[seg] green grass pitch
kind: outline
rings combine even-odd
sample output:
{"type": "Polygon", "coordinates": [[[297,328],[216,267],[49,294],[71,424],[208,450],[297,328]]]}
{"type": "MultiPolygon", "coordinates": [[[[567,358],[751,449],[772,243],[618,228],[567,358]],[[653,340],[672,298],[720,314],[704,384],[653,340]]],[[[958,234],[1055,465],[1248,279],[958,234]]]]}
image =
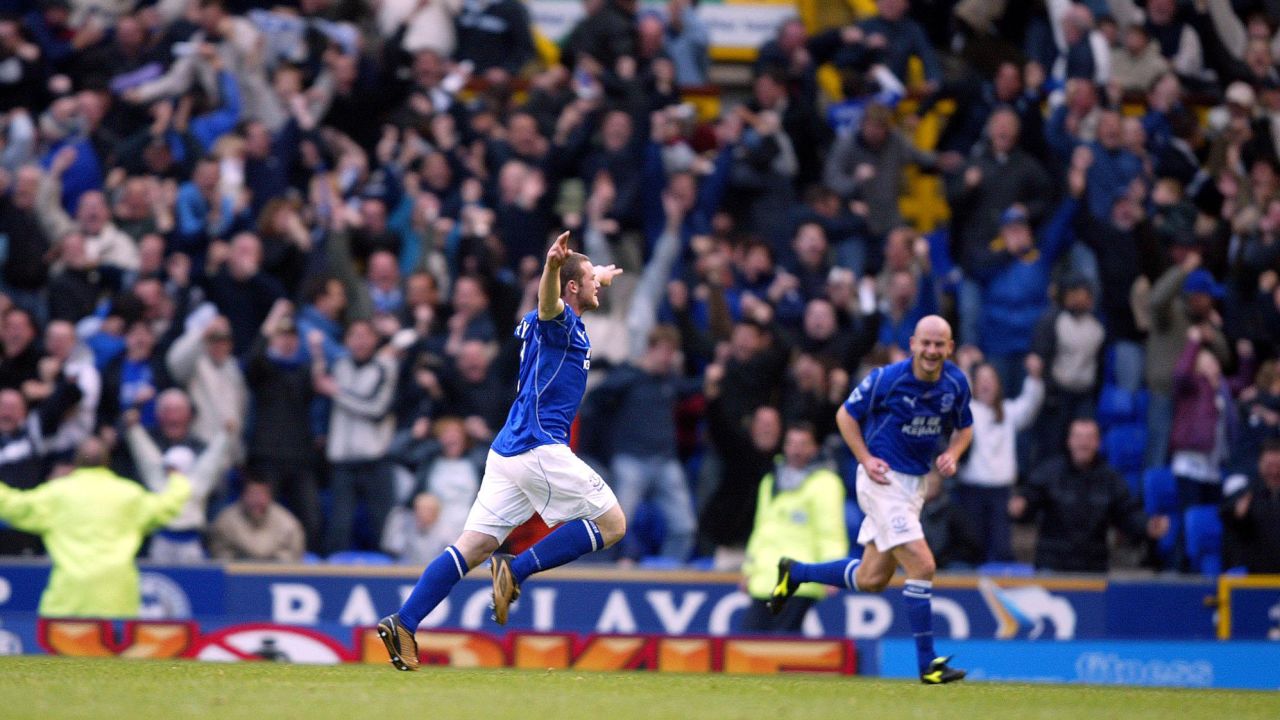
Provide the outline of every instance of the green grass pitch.
{"type": "Polygon", "coordinates": [[[283,718],[376,720],[432,718],[599,719],[604,720],[739,718],[754,720],[841,718],[956,720],[971,718],[1021,720],[1099,718],[1172,720],[1280,719],[1280,693],[1171,690],[971,683],[931,688],[903,681],[792,674],[773,676],[677,675],[646,672],[598,673],[491,670],[480,671],[428,668],[416,673],[397,673],[387,665],[306,666],[263,663],[222,664],[173,661],[13,657],[0,659],[0,716],[9,720],[77,718],[100,720],[148,720],[152,718],[283,718]]]}

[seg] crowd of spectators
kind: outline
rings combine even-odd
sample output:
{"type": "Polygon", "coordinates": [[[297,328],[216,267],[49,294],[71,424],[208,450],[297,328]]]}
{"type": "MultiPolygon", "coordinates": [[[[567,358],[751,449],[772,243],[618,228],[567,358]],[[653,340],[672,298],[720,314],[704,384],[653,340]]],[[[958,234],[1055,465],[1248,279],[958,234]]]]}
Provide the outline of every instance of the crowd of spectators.
{"type": "MultiPolygon", "coordinates": [[[[101,438],[117,471],[154,487],[173,469],[191,478],[192,497],[149,545],[150,556],[175,563],[207,556],[277,560],[379,548],[410,564],[432,557],[457,532],[480,482],[487,445],[506,418],[520,350],[512,326],[532,304],[546,242],[567,227],[578,250],[627,270],[587,324],[593,346],[592,378],[574,442],[616,490],[636,529],[619,558],[742,560],[765,476],[786,486],[812,459],[781,456],[784,437],[816,436],[816,450],[851,484],[851,459],[834,435],[834,410],[870,367],[903,358],[916,320],[936,312],[954,321],[960,365],[972,375],[979,432],[955,486],[932,486],[928,508],[939,554],[952,568],[1013,559],[1010,519],[1039,528],[1035,565],[1048,570],[1107,570],[1109,526],[1133,540],[1172,540],[1147,563],[1190,570],[1176,513],[1221,501],[1230,546],[1246,566],[1277,544],[1275,439],[1280,433],[1280,13],[1261,0],[1035,0],[877,0],[875,14],[822,31],[788,20],[760,50],[742,100],[723,93],[716,118],[701,116],[686,94],[708,82],[708,32],[693,1],[583,0],[585,15],[559,45],[558,62],[538,53],[528,9],[520,0],[300,0],[278,4],[236,0],[3,0],[0,12],[0,481],[35,488],[89,436],[101,438]],[[946,221],[927,228],[898,201],[922,175],[935,174],[946,221]],[[1178,496],[1172,510],[1146,502],[1143,470],[1171,471],[1178,496]],[[1224,500],[1222,477],[1243,474],[1224,500]],[[936,140],[924,129],[944,109],[936,140]]],[[[0,552],[39,551],[34,538],[4,531],[0,552]]]]}

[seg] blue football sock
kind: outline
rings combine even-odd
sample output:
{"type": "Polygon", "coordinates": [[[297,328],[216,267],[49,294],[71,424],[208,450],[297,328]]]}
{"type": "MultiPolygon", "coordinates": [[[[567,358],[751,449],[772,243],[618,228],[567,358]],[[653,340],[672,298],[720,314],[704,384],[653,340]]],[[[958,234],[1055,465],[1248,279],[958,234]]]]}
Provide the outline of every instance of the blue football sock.
{"type": "Polygon", "coordinates": [[[933,638],[931,603],[932,581],[908,579],[905,583],[903,593],[909,625],[915,639],[920,672],[924,672],[935,657],[933,638]]]}
{"type": "Polygon", "coordinates": [[[521,583],[532,574],[563,565],[585,554],[604,548],[603,538],[600,530],[594,521],[586,519],[580,519],[563,524],[541,540],[514,558],[511,563],[511,569],[517,583],[521,583]]]}
{"type": "Polygon", "coordinates": [[[455,546],[450,546],[426,567],[413,590],[398,612],[401,623],[409,630],[416,630],[422,619],[446,597],[454,586],[467,573],[467,565],[460,551],[455,546]]]}
{"type": "Polygon", "coordinates": [[[860,558],[846,558],[840,560],[818,563],[793,563],[791,570],[791,579],[796,582],[815,582],[837,587],[858,590],[855,578],[855,573],[860,562],[860,558]]]}

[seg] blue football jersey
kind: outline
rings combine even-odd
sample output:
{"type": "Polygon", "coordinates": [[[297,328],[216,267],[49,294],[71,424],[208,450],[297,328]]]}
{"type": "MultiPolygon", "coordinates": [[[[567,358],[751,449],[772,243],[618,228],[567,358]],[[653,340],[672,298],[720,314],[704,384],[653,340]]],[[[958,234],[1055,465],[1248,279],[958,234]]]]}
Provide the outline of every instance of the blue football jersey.
{"type": "Polygon", "coordinates": [[[567,304],[562,314],[551,320],[540,320],[536,309],[525,315],[514,332],[523,340],[520,358],[517,396],[510,410],[505,424],[492,443],[491,449],[503,456],[513,456],[542,445],[555,444],[568,444],[570,429],[583,397],[590,362],[591,346],[581,319],[567,304]]]}
{"type": "Polygon", "coordinates": [[[920,381],[912,372],[911,357],[903,361],[875,369],[852,392],[844,405],[845,409],[861,426],[863,437],[871,454],[887,462],[892,470],[912,475],[923,475],[931,469],[937,456],[946,449],[953,431],[971,426],[970,389],[964,373],[951,362],[945,362],[939,380],[932,382],[920,381]]]}

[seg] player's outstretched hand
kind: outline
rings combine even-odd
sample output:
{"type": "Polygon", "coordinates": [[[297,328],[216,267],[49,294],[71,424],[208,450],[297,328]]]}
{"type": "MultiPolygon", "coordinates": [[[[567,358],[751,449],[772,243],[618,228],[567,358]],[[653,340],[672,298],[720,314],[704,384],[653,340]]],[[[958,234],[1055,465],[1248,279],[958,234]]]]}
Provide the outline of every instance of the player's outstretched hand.
{"type": "Polygon", "coordinates": [[[597,265],[593,266],[596,278],[601,287],[609,287],[615,277],[623,273],[622,269],[618,268],[611,263],[610,265],[602,266],[597,265]]]}
{"type": "Polygon", "coordinates": [[[549,248],[547,254],[547,264],[554,269],[558,269],[565,261],[570,256],[571,252],[568,246],[569,232],[565,231],[559,235],[549,248]]]}
{"type": "Polygon", "coordinates": [[[876,483],[887,485],[891,482],[888,477],[889,465],[884,461],[878,458],[873,457],[868,460],[865,466],[869,478],[876,483]]]}
{"type": "Polygon", "coordinates": [[[936,466],[940,474],[945,478],[951,477],[956,473],[958,466],[957,458],[949,451],[941,454],[936,461],[936,466]]]}

